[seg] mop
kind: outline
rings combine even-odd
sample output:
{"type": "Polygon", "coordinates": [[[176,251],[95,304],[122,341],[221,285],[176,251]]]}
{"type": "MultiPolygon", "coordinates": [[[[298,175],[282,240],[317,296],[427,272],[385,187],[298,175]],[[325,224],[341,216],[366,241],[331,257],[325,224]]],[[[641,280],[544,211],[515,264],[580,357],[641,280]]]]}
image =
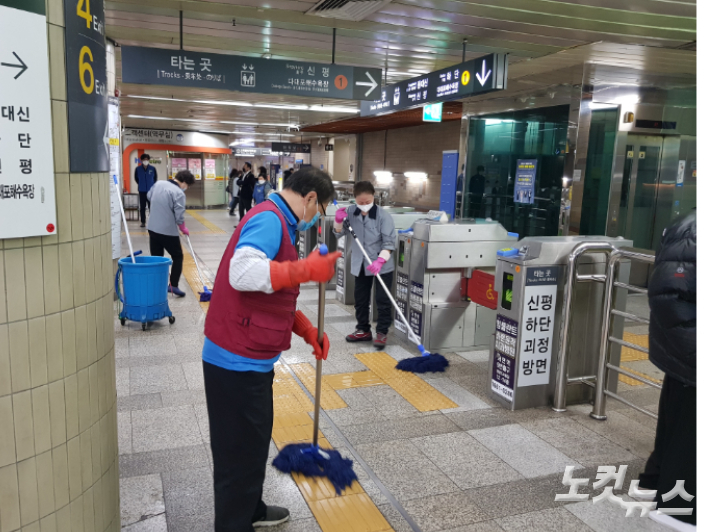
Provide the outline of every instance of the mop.
{"type": "MultiPolygon", "coordinates": [[[[409,338],[417,344],[417,347],[422,356],[405,359],[398,362],[395,369],[415,373],[438,372],[444,372],[450,363],[445,357],[439,354],[432,354],[427,351],[422,344],[420,338],[415,334],[410,325],[379,274],[375,274],[377,278],[392,304],[400,319],[406,327],[408,331],[409,338]]],[[[347,219],[344,222],[344,227],[347,227],[360,249],[368,264],[371,266],[372,262],[347,219]]]]}
{"type": "Polygon", "coordinates": [[[208,302],[211,300],[212,292],[206,285],[202,277],[201,273],[190,239],[189,235],[185,235],[193,258],[200,281],[203,286],[203,292],[199,292],[200,296],[200,302],[208,302]]]}
{"type": "Polygon", "coordinates": [[[140,251],[134,253],[133,250],[129,229],[127,225],[127,221],[125,216],[125,212],[123,206],[121,194],[117,177],[116,175],[113,175],[113,179],[117,195],[123,222],[124,224],[128,246],[129,246],[130,256],[134,264],[136,263],[135,256],[143,252],[140,251]]]}
{"type": "MultiPolygon", "coordinates": [[[[290,444],[284,447],[275,458],[272,463],[275,468],[284,473],[300,473],[307,477],[325,477],[332,483],[338,496],[358,478],[353,469],[353,461],[342,456],[338,451],[329,449],[321,449],[318,443],[321,391],[322,369],[322,360],[317,360],[316,367],[316,377],[313,443],[304,443],[290,444]]],[[[326,283],[319,283],[318,340],[322,345],[324,334],[324,324],[326,283]]],[[[322,255],[328,254],[328,247],[322,243],[319,250],[322,255]]]]}

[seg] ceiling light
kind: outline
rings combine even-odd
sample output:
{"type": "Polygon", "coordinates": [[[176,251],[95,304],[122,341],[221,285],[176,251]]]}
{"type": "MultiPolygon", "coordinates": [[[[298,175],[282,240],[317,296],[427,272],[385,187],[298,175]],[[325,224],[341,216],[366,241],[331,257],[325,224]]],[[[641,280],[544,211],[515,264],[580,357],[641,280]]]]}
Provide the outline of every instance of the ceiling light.
{"type": "Polygon", "coordinates": [[[239,125],[252,126],[256,126],[260,125],[258,123],[248,122],[228,121],[219,121],[220,123],[225,124],[239,125]]]}
{"type": "Polygon", "coordinates": [[[377,179],[378,183],[387,184],[391,183],[393,178],[392,172],[383,170],[378,171],[374,171],[373,173],[377,179]]]}
{"type": "Polygon", "coordinates": [[[299,124],[278,123],[263,123],[258,125],[262,126],[281,127],[285,127],[297,129],[299,128],[299,124]]]}
{"type": "Polygon", "coordinates": [[[264,108],[268,108],[288,110],[307,110],[309,106],[305,105],[288,105],[266,104],[255,104],[254,107],[264,108]]]}
{"type": "Polygon", "coordinates": [[[208,100],[190,100],[194,103],[209,104],[219,105],[234,106],[247,106],[251,107],[253,104],[246,102],[230,101],[208,100]]]}
{"type": "Polygon", "coordinates": [[[178,118],[160,117],[152,116],[132,115],[128,115],[128,118],[144,119],[153,120],[175,121],[198,122],[210,122],[209,120],[205,120],[184,118],[178,118]]]}
{"type": "Polygon", "coordinates": [[[185,102],[189,102],[189,100],[176,99],[172,98],[165,97],[149,96],[131,95],[127,95],[124,97],[131,98],[140,99],[157,100],[166,101],[185,102]]]}
{"type": "Polygon", "coordinates": [[[590,102],[589,104],[589,108],[593,110],[611,109],[615,109],[618,107],[617,104],[604,103],[594,102],[590,102]]]}
{"type": "Polygon", "coordinates": [[[245,144],[253,144],[255,141],[255,139],[240,139],[230,143],[230,146],[235,146],[245,144]]]}
{"type": "Polygon", "coordinates": [[[411,179],[414,181],[422,181],[427,179],[428,175],[427,173],[423,172],[415,172],[407,171],[409,172],[404,172],[404,176],[409,179],[411,179]]]}
{"type": "Polygon", "coordinates": [[[353,113],[355,114],[360,112],[360,110],[355,108],[346,107],[330,106],[320,106],[312,105],[309,110],[314,111],[326,112],[341,113],[353,113]]]}
{"type": "Polygon", "coordinates": [[[212,134],[224,134],[228,135],[232,132],[227,131],[207,130],[202,130],[198,131],[201,133],[212,134]]]}

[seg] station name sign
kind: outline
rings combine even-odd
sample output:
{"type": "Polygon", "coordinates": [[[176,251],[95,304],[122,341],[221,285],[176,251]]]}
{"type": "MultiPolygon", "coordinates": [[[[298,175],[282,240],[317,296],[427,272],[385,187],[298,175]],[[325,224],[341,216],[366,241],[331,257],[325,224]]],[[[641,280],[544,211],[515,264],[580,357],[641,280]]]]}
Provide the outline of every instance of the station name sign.
{"type": "Polygon", "coordinates": [[[398,83],[382,89],[379,101],[361,101],[361,116],[372,116],[424,105],[428,103],[448,101],[499,90],[505,90],[507,86],[507,70],[508,62],[506,54],[491,54],[398,83]]]}
{"type": "Polygon", "coordinates": [[[311,144],[287,143],[280,143],[272,142],[271,147],[272,152],[291,153],[298,153],[311,154],[311,144]]]}
{"type": "Polygon", "coordinates": [[[374,100],[380,97],[382,69],[270,59],[178,50],[123,46],[121,50],[122,56],[122,81],[128,83],[228,90],[243,92],[357,100],[374,100]]]}

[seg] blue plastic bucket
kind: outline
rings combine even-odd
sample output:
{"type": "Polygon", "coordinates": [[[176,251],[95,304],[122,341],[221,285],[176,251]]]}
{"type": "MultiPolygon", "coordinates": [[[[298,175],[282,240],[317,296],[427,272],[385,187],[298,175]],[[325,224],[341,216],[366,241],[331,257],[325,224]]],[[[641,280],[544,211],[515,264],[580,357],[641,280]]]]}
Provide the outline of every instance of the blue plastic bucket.
{"type": "Polygon", "coordinates": [[[169,273],[172,259],[164,257],[144,256],[137,256],[135,265],[129,256],[119,259],[119,269],[117,273],[116,288],[118,293],[118,276],[122,274],[123,280],[123,309],[119,317],[144,323],[172,316],[168,303],[168,295],[169,273]]]}

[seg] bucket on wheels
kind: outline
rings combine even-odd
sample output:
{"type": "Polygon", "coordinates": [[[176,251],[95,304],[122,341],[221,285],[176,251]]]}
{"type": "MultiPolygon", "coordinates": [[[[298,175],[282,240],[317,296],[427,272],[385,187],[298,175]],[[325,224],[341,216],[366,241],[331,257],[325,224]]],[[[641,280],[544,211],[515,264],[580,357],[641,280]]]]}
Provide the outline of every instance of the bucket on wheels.
{"type": "Polygon", "coordinates": [[[171,325],[176,321],[170,310],[168,303],[168,295],[169,273],[172,259],[164,257],[146,256],[136,256],[134,264],[130,257],[122,258],[118,261],[118,269],[115,280],[115,289],[123,307],[118,315],[122,325],[128,320],[140,322],[144,331],[148,322],[157,321],[167,317],[171,325]]]}

